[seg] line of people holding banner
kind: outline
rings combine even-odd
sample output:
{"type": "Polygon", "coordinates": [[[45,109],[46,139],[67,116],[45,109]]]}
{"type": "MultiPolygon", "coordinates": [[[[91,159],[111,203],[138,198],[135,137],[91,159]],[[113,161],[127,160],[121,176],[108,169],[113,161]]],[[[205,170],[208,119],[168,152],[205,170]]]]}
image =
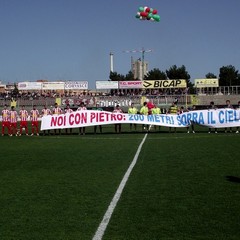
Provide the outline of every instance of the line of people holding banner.
{"type": "MultiPolygon", "coordinates": [[[[10,136],[21,136],[24,130],[26,135],[31,135],[32,137],[35,133],[39,137],[39,118],[48,115],[57,115],[74,112],[73,111],[68,104],[65,110],[62,110],[56,102],[54,108],[51,110],[46,106],[40,111],[37,110],[35,104],[30,112],[28,112],[23,105],[18,113],[13,105],[9,111],[7,104],[2,111],[2,135],[3,137],[6,133],[10,136]],[[30,119],[31,125],[31,129],[28,129],[28,123],[30,119]],[[18,126],[18,121],[19,123],[19,129],[18,126]]],[[[165,113],[160,108],[149,101],[144,102],[142,107],[138,111],[133,102],[128,109],[128,114],[140,114],[144,115],[157,114],[182,114],[182,113],[195,110],[195,105],[190,109],[186,109],[183,107],[178,107],[176,99],[165,113]]],[[[82,102],[78,108],[77,111],[87,110],[86,105],[82,102]]],[[[115,124],[115,133],[121,133],[121,124],[115,124]]],[[[115,113],[123,113],[123,111],[118,104],[113,111],[115,113]]],[[[85,135],[85,127],[79,127],[79,135],[85,135]]],[[[101,134],[102,132],[102,126],[100,125],[98,126],[94,126],[94,133],[97,134],[97,129],[98,127],[101,134]]],[[[230,100],[226,100],[226,108],[234,109],[230,102],[230,100]]],[[[137,130],[137,124],[130,124],[130,131],[137,130]]],[[[142,131],[149,131],[149,125],[142,125],[142,131]]],[[[214,103],[215,102],[211,102],[208,109],[217,109],[214,103]]],[[[102,111],[103,109],[98,104],[92,110],[102,111]]],[[[54,129],[54,134],[61,134],[61,129],[54,129]]],[[[72,134],[72,129],[65,129],[65,134],[72,134]]],[[[50,130],[43,131],[43,135],[50,134],[50,130]]],[[[191,128],[192,133],[195,133],[194,126],[195,125],[191,125],[191,128]]],[[[240,100],[236,108],[240,110],[240,100]]],[[[190,133],[190,128],[187,126],[187,133],[190,133]]],[[[239,127],[236,128],[236,133],[239,133],[239,127]]],[[[213,129],[209,128],[209,133],[211,133],[213,129]]],[[[154,126],[155,131],[157,131],[157,126],[154,126]]],[[[231,132],[234,130],[230,127],[229,130],[231,132]]],[[[217,133],[217,129],[214,129],[214,132],[217,133]]],[[[171,132],[172,128],[169,128],[169,132],[171,132]]],[[[172,131],[176,132],[176,127],[172,131]]],[[[225,132],[229,131],[225,127],[225,132]]],[[[160,129],[160,125],[158,128],[160,129]]]]}
{"type": "MultiPolygon", "coordinates": [[[[172,114],[176,115],[177,114],[181,114],[185,112],[194,111],[196,110],[196,106],[193,105],[190,109],[182,107],[178,107],[177,103],[177,99],[175,100],[166,112],[162,112],[160,108],[152,103],[148,101],[144,102],[142,108],[141,106],[140,112],[132,103],[128,111],[129,114],[135,114],[139,113],[144,115],[157,114],[163,114],[167,113],[168,114],[172,114]]],[[[217,108],[214,103],[215,102],[211,101],[209,106],[208,107],[209,110],[216,110],[217,108]]],[[[230,100],[227,100],[226,103],[225,108],[231,109],[235,108],[231,105],[230,100]]],[[[213,129],[216,134],[218,129],[214,128],[216,129],[209,128],[207,133],[211,133],[213,129]]],[[[137,129],[137,125],[135,124],[130,124],[130,128],[132,131],[133,127],[133,125],[135,130],[137,129]]],[[[143,131],[145,130],[149,131],[149,126],[142,125],[143,131]]],[[[192,133],[195,133],[194,125],[192,123],[191,125],[191,129],[192,133]]],[[[240,101],[238,101],[236,108],[236,109],[240,110],[240,101]]],[[[190,133],[190,127],[187,127],[187,133],[190,133]]],[[[233,129],[230,127],[228,132],[232,133],[233,129]]],[[[236,128],[236,132],[238,135],[239,131],[239,127],[236,128]]],[[[172,128],[170,127],[168,132],[172,132],[172,128]]],[[[227,133],[229,129],[225,128],[225,133],[227,133]]],[[[154,128],[156,132],[157,127],[155,124],[154,128]]],[[[176,128],[173,128],[174,132],[176,132],[176,128]]],[[[159,129],[160,131],[160,126],[159,129]]]]}
{"type": "MultiPolygon", "coordinates": [[[[29,112],[25,109],[25,106],[22,106],[18,113],[13,105],[9,110],[7,105],[4,105],[2,112],[2,128],[1,130],[2,136],[7,135],[11,137],[14,136],[20,136],[24,133],[28,136],[32,136],[36,135],[39,136],[40,132],[39,123],[39,119],[44,116],[51,115],[58,115],[66,113],[71,113],[73,111],[68,104],[65,110],[63,110],[59,107],[57,103],[55,103],[54,107],[51,111],[46,105],[40,112],[34,104],[33,107],[29,112]],[[31,125],[31,129],[29,129],[29,120],[31,125]]],[[[82,102],[76,111],[87,110],[87,109],[83,102],[82,102]]],[[[79,135],[85,135],[85,127],[79,127],[79,135]]],[[[61,134],[61,129],[54,129],[54,134],[61,134]]],[[[72,129],[65,129],[66,134],[72,134],[72,129]]],[[[48,131],[43,131],[43,135],[50,134],[50,130],[46,130],[48,131]]],[[[95,110],[104,110],[97,105],[95,110]]],[[[102,133],[102,126],[99,126],[100,130],[100,133],[102,133]]],[[[97,126],[95,126],[94,131],[96,134],[97,126]]]]}

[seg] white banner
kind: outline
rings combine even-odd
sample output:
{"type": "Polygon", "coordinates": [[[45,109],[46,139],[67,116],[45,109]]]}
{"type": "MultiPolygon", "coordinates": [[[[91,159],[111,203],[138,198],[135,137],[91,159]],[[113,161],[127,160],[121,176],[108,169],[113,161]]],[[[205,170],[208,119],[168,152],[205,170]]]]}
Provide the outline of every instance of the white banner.
{"type": "Polygon", "coordinates": [[[106,89],[118,89],[118,81],[96,81],[96,89],[101,89],[105,90],[106,89]]]}
{"type": "Polygon", "coordinates": [[[64,90],[64,82],[43,82],[42,85],[42,90],[64,90]]]}
{"type": "Polygon", "coordinates": [[[119,89],[138,89],[142,88],[142,81],[119,81],[119,89]]]}
{"type": "Polygon", "coordinates": [[[195,87],[198,88],[213,87],[219,87],[219,81],[216,77],[216,80],[215,78],[213,79],[195,79],[195,87]]]}
{"type": "Polygon", "coordinates": [[[18,85],[18,89],[21,90],[41,90],[42,86],[42,83],[40,82],[19,82],[18,85]]]}
{"type": "Polygon", "coordinates": [[[216,110],[212,110],[192,111],[177,115],[166,114],[152,115],[147,116],[138,114],[127,114],[115,113],[103,111],[94,111],[90,110],[82,111],[76,111],[72,113],[68,114],[64,114],[56,116],[46,116],[42,118],[41,130],[64,128],[73,128],[89,126],[109,124],[126,123],[145,124],[152,125],[156,125],[170,127],[187,127],[193,123],[213,128],[233,127],[240,126],[240,110],[226,109],[220,109],[216,110]]]}
{"type": "Polygon", "coordinates": [[[64,89],[67,90],[75,90],[73,89],[80,90],[87,90],[88,88],[88,82],[86,81],[67,81],[69,82],[65,82],[64,85],[64,89]]]}

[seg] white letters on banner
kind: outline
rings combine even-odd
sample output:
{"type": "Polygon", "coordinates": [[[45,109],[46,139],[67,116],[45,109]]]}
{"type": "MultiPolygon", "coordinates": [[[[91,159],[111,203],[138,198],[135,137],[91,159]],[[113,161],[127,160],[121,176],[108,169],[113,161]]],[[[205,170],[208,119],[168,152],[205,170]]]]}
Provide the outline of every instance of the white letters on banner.
{"type": "Polygon", "coordinates": [[[186,127],[192,124],[192,123],[213,128],[235,127],[240,126],[240,110],[226,109],[218,109],[216,110],[207,110],[186,112],[178,115],[165,114],[153,115],[148,115],[148,116],[137,114],[127,114],[115,113],[103,111],[95,111],[91,110],[81,111],[76,111],[72,113],[62,114],[57,116],[53,115],[46,116],[42,118],[41,130],[55,129],[62,128],[73,128],[89,126],[100,125],[123,123],[145,124],[152,125],[156,125],[170,127],[186,127]]]}

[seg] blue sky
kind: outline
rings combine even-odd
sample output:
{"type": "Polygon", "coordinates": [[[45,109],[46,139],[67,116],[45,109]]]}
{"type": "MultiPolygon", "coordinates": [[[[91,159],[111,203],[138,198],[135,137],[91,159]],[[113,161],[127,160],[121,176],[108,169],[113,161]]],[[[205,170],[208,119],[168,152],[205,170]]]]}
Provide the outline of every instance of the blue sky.
{"type": "Polygon", "coordinates": [[[146,1],[130,0],[80,0],[0,0],[0,81],[5,82],[35,81],[39,79],[58,80],[87,80],[91,89],[95,88],[95,80],[108,80],[110,69],[110,51],[114,52],[114,71],[126,75],[130,69],[130,59],[132,55],[136,59],[141,57],[141,53],[123,53],[123,50],[142,49],[152,49],[153,52],[145,54],[145,60],[149,62],[149,69],[158,68],[163,71],[176,64],[178,66],[184,65],[191,76],[191,80],[198,78],[204,78],[208,71],[218,75],[220,67],[232,64],[236,69],[240,69],[240,29],[239,22],[240,0],[150,0],[146,1]],[[160,22],[141,21],[135,18],[136,12],[140,6],[147,6],[157,9],[161,18],[160,22]]]}

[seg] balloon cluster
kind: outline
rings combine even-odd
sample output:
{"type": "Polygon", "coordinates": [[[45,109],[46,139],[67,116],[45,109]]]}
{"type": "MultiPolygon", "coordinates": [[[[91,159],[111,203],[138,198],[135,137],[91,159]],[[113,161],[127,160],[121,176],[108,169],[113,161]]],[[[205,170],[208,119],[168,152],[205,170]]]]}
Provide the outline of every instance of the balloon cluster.
{"type": "Polygon", "coordinates": [[[139,7],[136,17],[137,18],[141,20],[147,20],[159,22],[160,21],[160,17],[157,13],[157,10],[152,8],[146,7],[139,7]]]}

